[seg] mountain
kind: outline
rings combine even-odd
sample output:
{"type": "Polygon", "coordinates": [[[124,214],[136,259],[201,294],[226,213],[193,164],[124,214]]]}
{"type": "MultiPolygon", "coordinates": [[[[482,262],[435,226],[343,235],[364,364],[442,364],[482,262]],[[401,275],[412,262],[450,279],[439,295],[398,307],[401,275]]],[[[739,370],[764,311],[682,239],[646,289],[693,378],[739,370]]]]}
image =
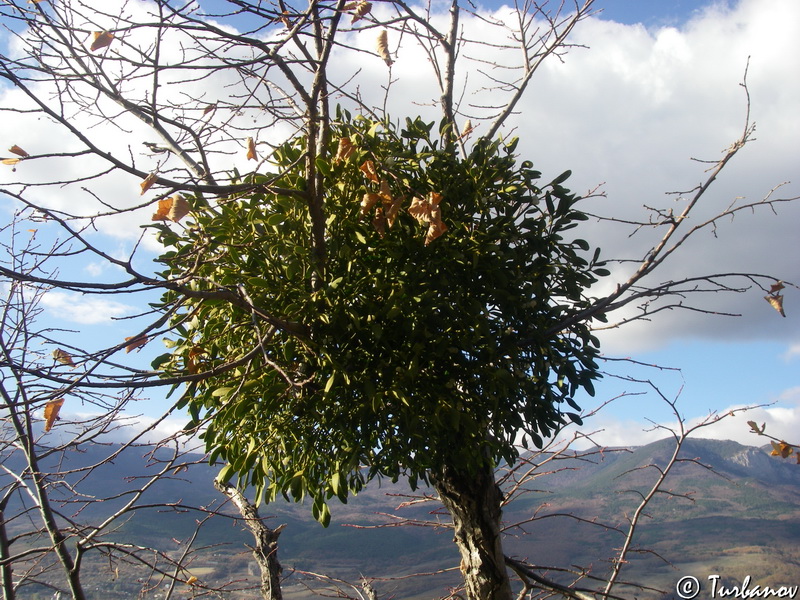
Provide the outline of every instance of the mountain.
{"type": "MultiPolygon", "coordinates": [[[[671,592],[682,575],[692,575],[703,581],[716,574],[729,586],[750,576],[754,584],[778,586],[800,581],[800,563],[795,548],[800,535],[800,466],[768,455],[768,451],[727,441],[687,439],[679,460],[646,510],[634,537],[633,550],[621,572],[621,580],[647,581],[649,586],[671,592]]],[[[375,482],[345,505],[332,506],[334,519],[326,530],[311,519],[309,505],[280,502],[260,509],[273,526],[287,524],[280,538],[279,557],[286,570],[285,596],[293,600],[307,597],[308,576],[300,572],[322,573],[356,582],[362,576],[379,579],[372,583],[384,597],[436,599],[458,582],[458,556],[446,524],[448,519],[437,503],[418,501],[431,490],[411,491],[404,486],[375,482]],[[427,577],[404,578],[418,572],[438,573],[427,577]]],[[[672,439],[636,448],[595,449],[575,455],[528,454],[522,457],[520,473],[531,470],[525,493],[512,500],[503,511],[507,526],[506,553],[543,567],[578,567],[593,576],[605,577],[639,499],[648,492],[674,450],[672,439]]],[[[143,496],[135,516],[121,524],[111,537],[173,552],[184,548],[202,513],[184,511],[183,505],[219,508],[224,499],[211,485],[218,468],[206,465],[198,455],[188,457],[186,470],[169,464],[170,451],[146,447],[132,448],[105,461],[118,447],[89,445],[79,451],[50,456],[43,470],[68,472],[58,490],[79,489],[81,502],[64,492],[59,508],[65,515],[79,513],[83,520],[101,520],[128,500],[133,490],[142,489],[150,476],[169,465],[168,475],[149,488],[143,496]],[[81,468],[100,464],[87,478],[81,468]]],[[[191,572],[208,581],[253,578],[253,567],[245,544],[252,541],[233,518],[213,518],[203,524],[197,544],[208,548],[196,555],[191,572]]],[[[103,598],[128,598],[141,583],[122,577],[110,587],[102,586],[103,598]]],[[[660,598],[662,594],[621,588],[616,591],[625,597],[660,598]]],[[[23,466],[16,454],[3,457],[3,466],[13,471],[23,466]]],[[[548,576],[566,583],[575,578],[551,569],[548,576]]],[[[25,523],[7,516],[8,528],[20,530],[25,523]]],[[[22,507],[11,503],[5,512],[12,515],[22,507]]],[[[511,477],[502,486],[508,493],[512,487],[511,477]]]]}

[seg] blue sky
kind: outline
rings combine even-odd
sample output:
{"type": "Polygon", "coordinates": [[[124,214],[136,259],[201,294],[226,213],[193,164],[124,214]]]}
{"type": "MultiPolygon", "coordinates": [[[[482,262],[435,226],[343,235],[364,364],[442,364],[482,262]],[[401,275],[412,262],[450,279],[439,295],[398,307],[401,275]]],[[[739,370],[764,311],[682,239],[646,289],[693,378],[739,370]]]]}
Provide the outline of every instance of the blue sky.
{"type": "MultiPolygon", "coordinates": [[[[797,176],[800,153],[800,44],[792,25],[800,20],[800,4],[792,0],[713,3],[661,0],[597,0],[602,12],[576,27],[574,41],[588,47],[571,51],[561,62],[552,60],[540,71],[516,121],[521,153],[549,175],[573,169],[572,188],[581,193],[602,183],[608,198],[593,200],[590,207],[598,212],[641,215],[643,205],[668,205],[675,200],[665,192],[690,189],[704,178],[704,167],[690,158],[715,159],[741,133],[745,99],[739,84],[750,56],[749,82],[758,139],[738,155],[708,195],[708,212],[722,209],[737,197],[760,198],[776,185],[797,176]]],[[[739,295],[712,300],[712,309],[742,313],[742,318],[717,317],[677,310],[661,313],[650,323],[601,334],[605,350],[611,357],[630,357],[640,362],[677,368],[681,371],[631,368],[614,361],[609,368],[654,380],[669,398],[677,397],[680,411],[689,421],[746,404],[778,403],[705,430],[703,435],[759,444],[763,441],[747,433],[746,420],[765,421],[776,435],[789,437],[800,429],[800,335],[800,295],[796,289],[785,290],[787,319],[773,312],[758,289],[739,295]]],[[[682,257],[664,264],[663,278],[678,278],[694,272],[751,270],[771,273],[800,284],[797,226],[800,218],[798,207],[784,207],[778,216],[762,213],[720,225],[717,236],[701,234],[682,257]]],[[[116,304],[66,295],[50,295],[46,315],[54,323],[76,330],[75,340],[91,339],[99,346],[137,333],[135,321],[113,320],[142,310],[123,297],[116,304]]],[[[667,424],[672,418],[662,402],[635,395],[614,402],[586,426],[589,431],[603,430],[595,439],[608,444],[639,444],[664,434],[646,434],[647,418],[667,424]]],[[[603,248],[607,256],[634,255],[654,242],[651,232],[610,231],[598,225],[586,237],[603,248]]],[[[140,230],[129,218],[97,234],[112,254],[128,255],[140,230]]],[[[4,125],[11,144],[45,145],[49,135],[40,124],[8,123],[4,125]]],[[[642,387],[609,378],[597,386],[597,397],[580,401],[587,408],[625,392],[638,392],[642,387]]],[[[413,89],[420,65],[399,52],[393,74],[413,89]]],[[[119,277],[99,261],[75,266],[77,273],[98,279],[119,277]]],[[[21,168],[0,170],[0,186],[34,175],[21,168]]],[[[139,405],[144,414],[157,415],[167,402],[154,391],[151,402],[139,405]]],[[[165,350],[153,342],[136,357],[144,362],[165,350]]],[[[787,197],[800,195],[797,180],[777,192],[787,197]]],[[[128,182],[132,203],[138,200],[138,182],[128,182]]],[[[48,234],[44,224],[37,234],[43,241],[48,234]]],[[[107,190],[119,195],[119,184],[107,190]]],[[[0,102],[14,101],[10,94],[0,102]]]]}

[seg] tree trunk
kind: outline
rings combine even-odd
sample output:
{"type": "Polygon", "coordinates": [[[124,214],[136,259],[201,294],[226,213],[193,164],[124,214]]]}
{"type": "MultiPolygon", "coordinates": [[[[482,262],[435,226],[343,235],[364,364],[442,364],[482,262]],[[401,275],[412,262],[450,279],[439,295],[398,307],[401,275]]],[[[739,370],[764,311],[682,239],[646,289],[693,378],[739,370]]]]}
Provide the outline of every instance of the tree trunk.
{"type": "Polygon", "coordinates": [[[277,557],[277,541],[284,525],[272,529],[265,525],[254,505],[248,501],[242,493],[235,487],[215,480],[214,484],[217,489],[228,496],[236,506],[255,539],[255,546],[252,550],[261,572],[261,594],[264,600],[282,600],[282,594],[280,582],[280,576],[282,569],[277,557]]]}
{"type": "Polygon", "coordinates": [[[433,476],[433,484],[443,504],[452,517],[455,529],[455,540],[461,555],[461,569],[465,583],[468,600],[512,600],[512,593],[501,542],[501,510],[502,494],[495,482],[493,470],[488,466],[473,474],[446,467],[433,476]]]}

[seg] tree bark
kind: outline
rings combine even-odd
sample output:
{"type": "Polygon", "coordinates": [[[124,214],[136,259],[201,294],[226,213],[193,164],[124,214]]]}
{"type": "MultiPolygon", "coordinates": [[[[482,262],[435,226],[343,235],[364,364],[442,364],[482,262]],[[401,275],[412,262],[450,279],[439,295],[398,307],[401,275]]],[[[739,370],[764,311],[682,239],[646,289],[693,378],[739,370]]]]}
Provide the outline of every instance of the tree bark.
{"type": "Polygon", "coordinates": [[[255,506],[247,500],[239,490],[233,486],[215,481],[215,487],[230,498],[241,514],[255,539],[255,546],[251,549],[261,571],[261,594],[264,600],[282,600],[282,594],[280,580],[282,569],[277,557],[277,540],[284,526],[282,525],[274,529],[270,528],[264,524],[255,506]]]}
{"type": "Polygon", "coordinates": [[[474,473],[464,472],[447,466],[433,476],[433,484],[443,504],[452,517],[455,530],[454,540],[461,555],[461,569],[465,583],[467,598],[471,600],[512,600],[512,593],[501,542],[501,510],[502,494],[495,482],[493,469],[487,466],[474,473]]]}

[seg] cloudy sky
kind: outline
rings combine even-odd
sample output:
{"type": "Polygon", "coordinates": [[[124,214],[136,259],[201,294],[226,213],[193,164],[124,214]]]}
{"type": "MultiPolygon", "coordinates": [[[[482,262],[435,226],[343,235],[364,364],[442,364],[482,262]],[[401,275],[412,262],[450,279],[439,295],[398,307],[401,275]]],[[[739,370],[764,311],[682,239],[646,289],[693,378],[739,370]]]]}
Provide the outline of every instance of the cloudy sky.
{"type": "MultiPolygon", "coordinates": [[[[742,83],[746,67],[756,139],[737,155],[704,199],[696,220],[723,210],[733,202],[754,202],[778,186],[776,197],[800,197],[800,41],[796,33],[800,4],[794,0],[748,0],[710,3],[666,0],[597,0],[602,12],[578,25],[571,42],[583,46],[543,64],[511,125],[521,140],[519,155],[532,161],[548,176],[572,169],[572,187],[581,194],[600,185],[605,197],[587,200],[587,211],[624,218],[647,217],[647,207],[679,207],[685,194],[706,178],[707,161],[718,160],[743,131],[747,105],[742,83]]],[[[756,288],[744,294],[705,298],[707,309],[742,314],[741,318],[719,317],[678,310],[658,314],[653,321],[602,334],[605,352],[612,358],[629,357],[643,363],[679,369],[644,368],[613,361],[595,399],[583,399],[586,409],[622,394],[636,394],[615,400],[587,425],[587,431],[602,430],[593,439],[604,444],[635,444],[663,436],[663,432],[646,433],[647,419],[669,424],[672,414],[654,394],[638,395],[646,386],[616,379],[614,373],[652,380],[689,421],[754,403],[771,405],[726,420],[701,435],[758,444],[763,441],[747,433],[746,419],[766,422],[768,432],[792,439],[800,426],[800,290],[785,289],[787,318],[782,318],[763,300],[764,292],[756,288]]],[[[748,271],[775,275],[789,282],[800,283],[797,228],[800,223],[800,206],[781,205],[777,215],[764,209],[720,224],[715,232],[702,232],[665,266],[653,283],[699,273],[748,271]]],[[[133,333],[128,322],[113,320],[142,310],[123,298],[110,302],[53,292],[44,303],[50,317],[88,337],[115,342],[133,333]]],[[[631,237],[632,229],[591,223],[583,236],[602,248],[607,257],[639,257],[657,240],[658,231],[642,230],[631,237]]],[[[4,143],[33,148],[47,147],[52,135],[43,124],[2,118],[4,143]]],[[[392,74],[410,95],[427,88],[420,78],[419,57],[401,45],[392,74]]],[[[132,251],[139,227],[120,227],[97,234],[112,254],[124,257],[132,251]]],[[[47,174],[26,172],[22,166],[0,170],[0,186],[47,174]]],[[[74,266],[85,277],[110,277],[109,267],[95,261],[74,266]]],[[[141,411],[154,416],[166,402],[156,396],[141,411]]],[[[485,9],[497,19],[509,14],[499,3],[485,3],[485,9]]],[[[113,194],[130,194],[129,204],[138,201],[135,181],[124,190],[114,189],[113,194]]],[[[465,30],[481,35],[479,20],[463,18],[465,30]]],[[[92,135],[108,136],[108,145],[129,143],[99,128],[92,135]]],[[[397,95],[395,114],[417,96],[397,95]]],[[[14,91],[0,89],[0,103],[15,103],[14,91]]],[[[385,77],[379,60],[362,74],[385,77]]],[[[49,194],[48,203],[72,202],[68,197],[49,194]]],[[[625,279],[625,268],[615,271],[615,278],[625,279]]],[[[147,348],[141,356],[160,352],[147,348]]]]}

